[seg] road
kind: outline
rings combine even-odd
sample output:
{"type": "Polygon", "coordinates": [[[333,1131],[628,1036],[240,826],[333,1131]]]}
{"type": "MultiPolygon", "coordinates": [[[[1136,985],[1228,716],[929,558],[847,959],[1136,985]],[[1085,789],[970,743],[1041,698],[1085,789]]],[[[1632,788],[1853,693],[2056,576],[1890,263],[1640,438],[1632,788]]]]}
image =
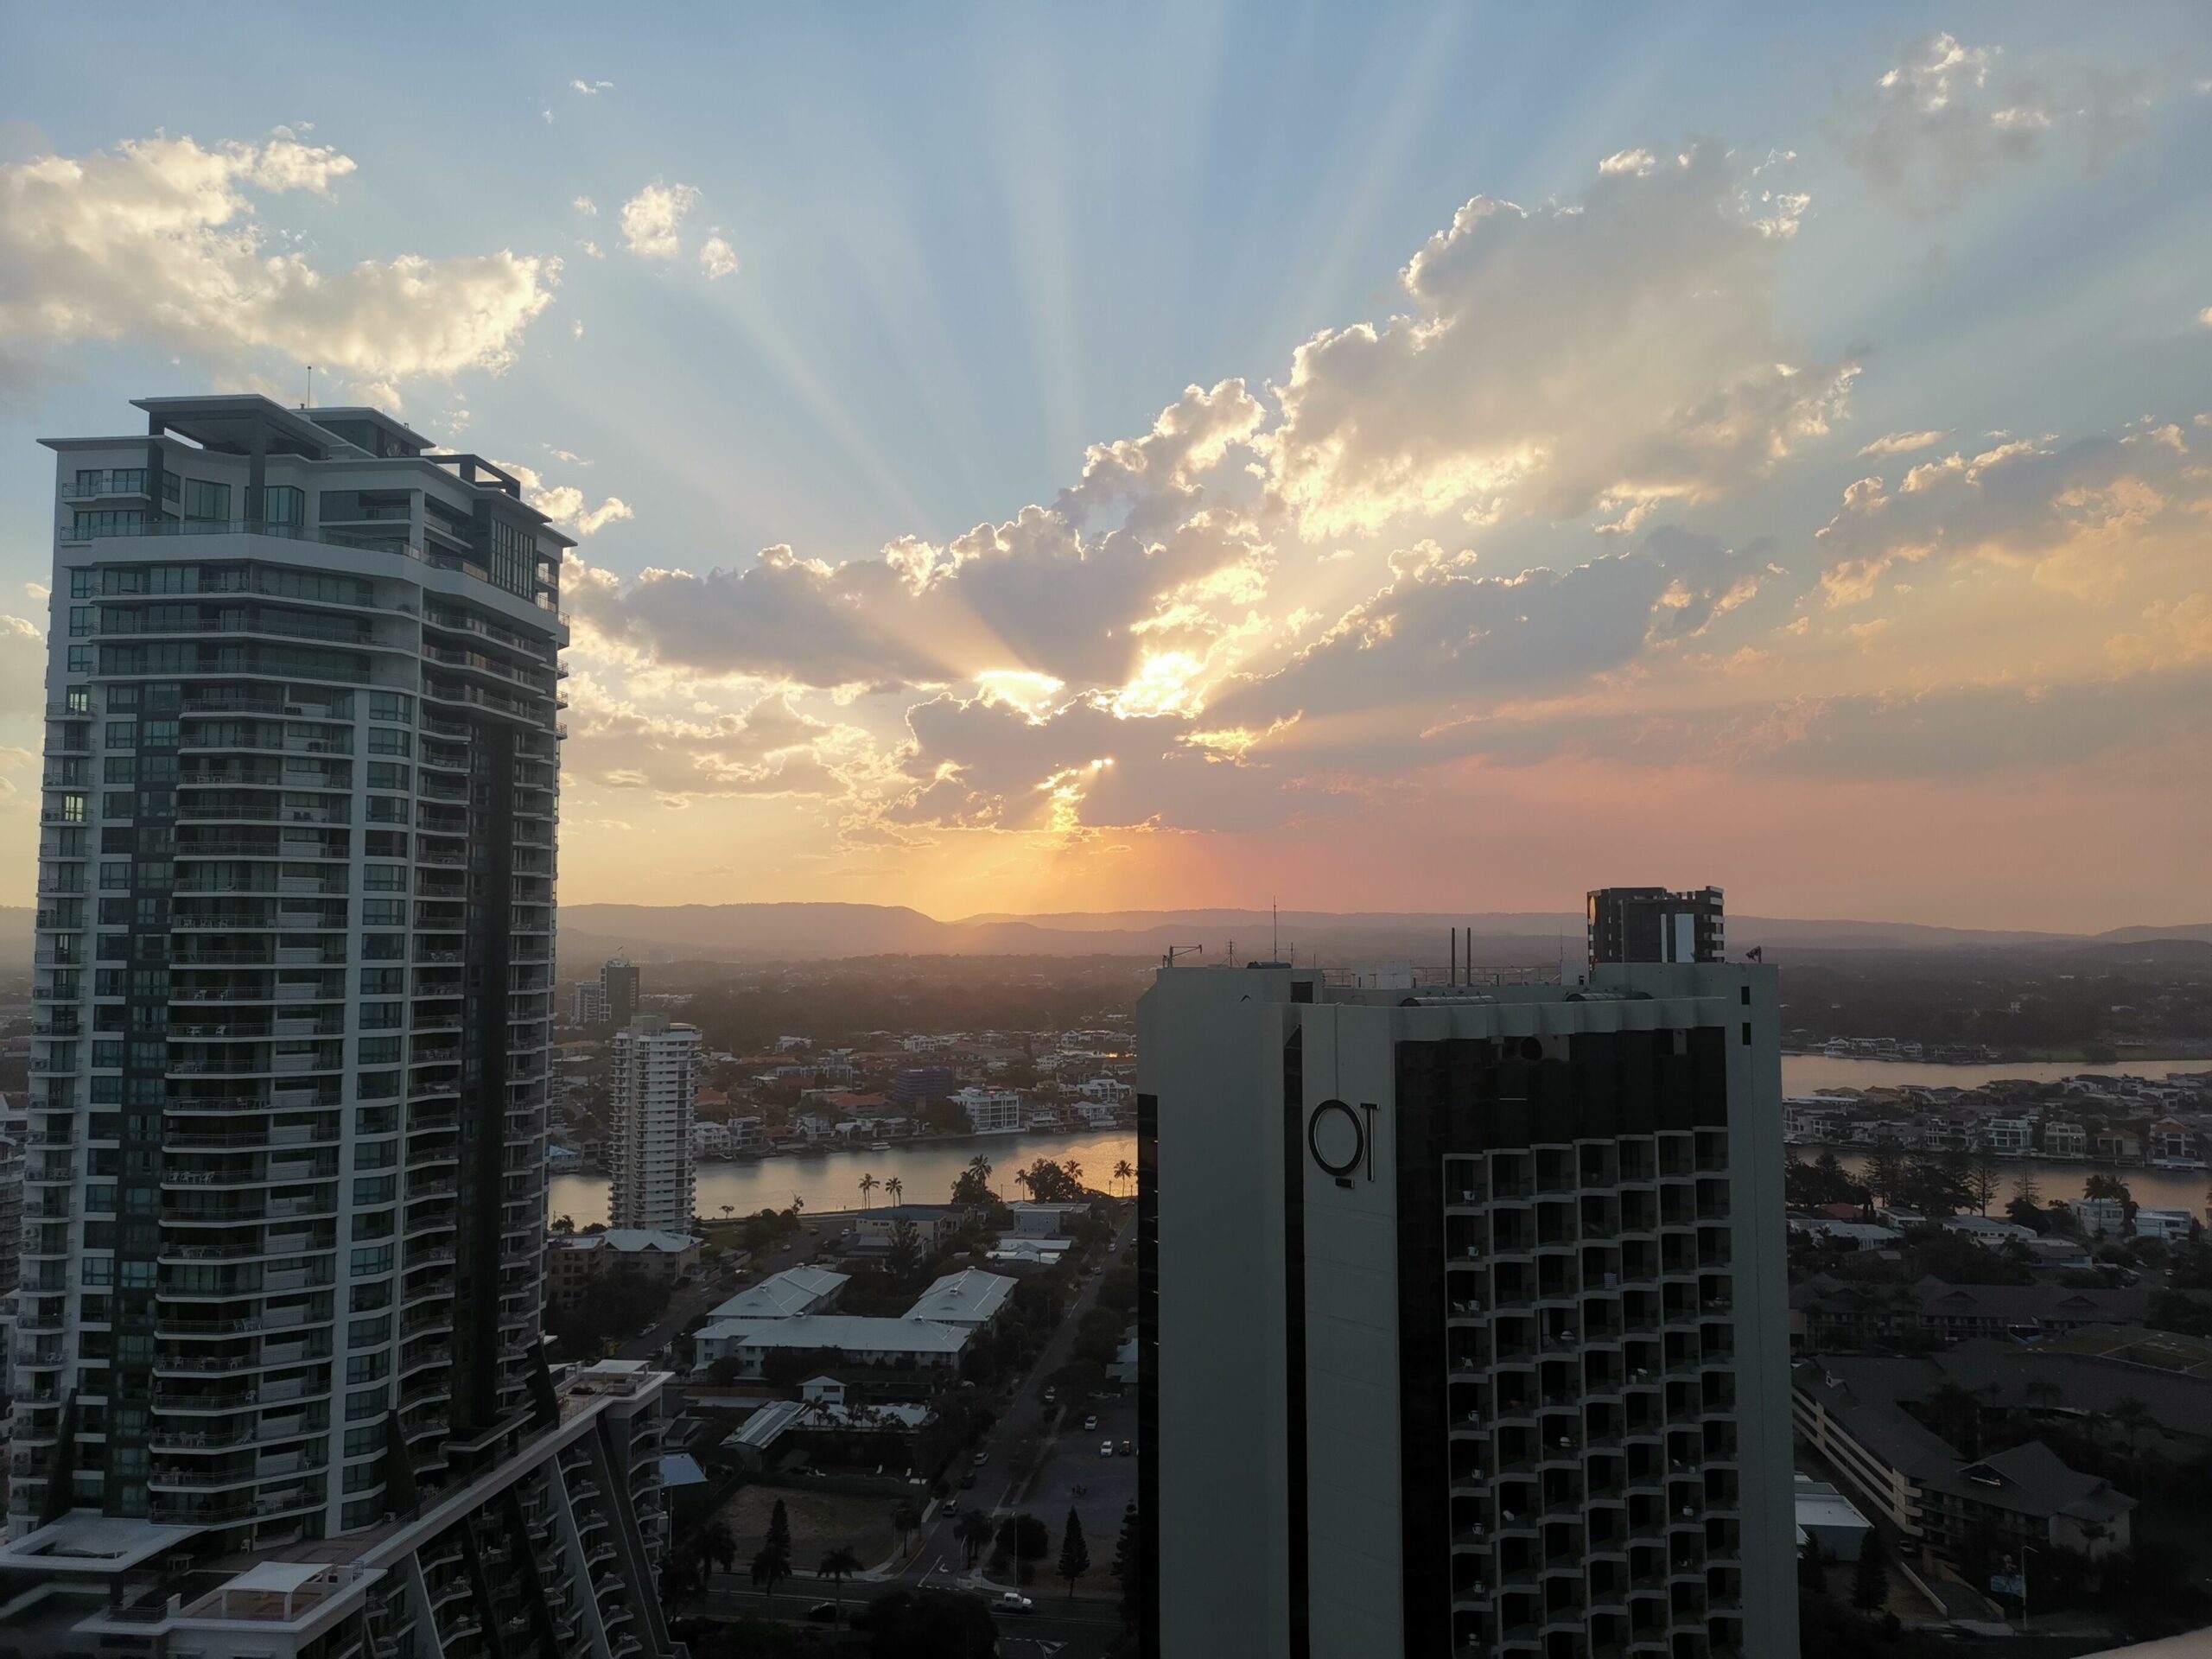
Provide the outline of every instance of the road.
{"type": "MultiPolygon", "coordinates": [[[[1062,1408],[1084,1409],[1087,1402],[1066,1400],[1047,1407],[1039,1397],[1042,1381],[1069,1363],[1084,1316],[1095,1306],[1103,1269],[1122,1263],[1134,1230],[1125,1224],[1107,1255],[1100,1274],[1088,1279],[1028,1372],[1020,1379],[1001,1420],[995,1425],[982,1448],[988,1453],[974,1487],[954,1494],[961,1508],[982,1507],[995,1516],[1020,1508],[1037,1469],[1054,1440],[1055,1421],[1062,1408]]],[[[953,1534],[957,1516],[947,1517],[940,1507],[915,1536],[906,1567],[892,1581],[912,1584],[948,1580],[963,1571],[963,1548],[953,1534]]],[[[1088,1539],[1092,1562],[1090,1582],[1083,1587],[1097,1596],[1112,1555],[1113,1538],[1088,1539]]],[[[1055,1533],[1058,1532],[1058,1518],[1041,1516],[1055,1533]]]]}
{"type": "MultiPolygon", "coordinates": [[[[1119,1609],[1111,1602],[1046,1594],[1035,1598],[1035,1611],[1026,1615],[998,1615],[1004,1659],[1098,1659],[1120,1630],[1119,1609]]],[[[723,1581],[685,1607],[685,1613],[727,1619],[747,1616],[770,1616],[796,1622],[803,1620],[808,1609],[820,1602],[836,1599],[828,1582],[797,1577],[779,1587],[771,1609],[768,1597],[731,1575],[718,1575],[723,1581]]],[[[880,1581],[846,1582],[842,1597],[848,1615],[889,1586],[880,1581]]]]}

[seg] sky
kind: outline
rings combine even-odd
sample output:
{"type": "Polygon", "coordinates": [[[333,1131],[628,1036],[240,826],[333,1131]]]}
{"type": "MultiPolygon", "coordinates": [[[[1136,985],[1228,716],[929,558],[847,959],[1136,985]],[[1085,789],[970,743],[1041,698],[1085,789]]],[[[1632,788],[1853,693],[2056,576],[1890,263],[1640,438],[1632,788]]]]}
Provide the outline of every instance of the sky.
{"type": "Polygon", "coordinates": [[[55,474],[39,435],[131,431],[130,397],[213,389],[385,406],[438,442],[508,464],[577,544],[563,583],[571,627],[560,893],[567,903],[833,899],[907,905],[938,915],[1282,903],[1300,909],[1557,911],[1602,882],[1719,883],[1745,912],[2072,930],[2212,920],[2212,12],[2200,6],[1299,6],[381,7],[332,31],[327,13],[270,7],[80,69],[82,22],[60,7],[0,11],[0,900],[30,899],[55,474]]]}

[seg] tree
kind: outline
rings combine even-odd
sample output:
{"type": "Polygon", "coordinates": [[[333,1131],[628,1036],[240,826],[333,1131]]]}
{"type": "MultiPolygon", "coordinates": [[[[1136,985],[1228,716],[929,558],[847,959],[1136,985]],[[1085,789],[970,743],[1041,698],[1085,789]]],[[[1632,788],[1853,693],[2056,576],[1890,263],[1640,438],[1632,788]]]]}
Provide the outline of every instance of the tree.
{"type": "Polygon", "coordinates": [[[894,1529],[901,1535],[902,1549],[911,1549],[911,1536],[918,1530],[920,1524],[919,1514],[910,1502],[902,1501],[894,1507],[890,1518],[894,1529]]]}
{"type": "Polygon", "coordinates": [[[1880,1611],[1887,1602],[1889,1582],[1880,1533],[1870,1529],[1863,1538],[1860,1554],[1854,1568],[1851,1595],[1852,1606],[1862,1611],[1872,1612],[1880,1611]]]}
{"type": "Polygon", "coordinates": [[[1808,1597],[1823,1593],[1826,1584],[1827,1554],[1818,1538],[1808,1533],[1804,1548],[1797,1555],[1797,1579],[1801,1592],[1808,1597]]]}
{"type": "Polygon", "coordinates": [[[2155,1419],[2148,1405],[2140,1398],[2129,1395],[2114,1402],[2106,1414],[2107,1418],[2125,1437],[2128,1446],[2131,1463],[2135,1466],[2139,1484],[2140,1462],[2140,1440],[2144,1433],[2155,1427],[2155,1419]]]}
{"type": "Polygon", "coordinates": [[[785,1503],[779,1497],[773,1506],[765,1541],[766,1548],[779,1552],[788,1561],[792,1553],[792,1539],[785,1503]]]}
{"type": "Polygon", "coordinates": [[[858,1183],[859,1189],[863,1198],[864,1210],[868,1208],[871,1194],[880,1184],[872,1173],[864,1173],[861,1177],[858,1183]]]}
{"type": "Polygon", "coordinates": [[[1062,1545],[1057,1566],[1057,1574],[1064,1579],[1069,1586],[1069,1596],[1071,1600],[1075,1582],[1088,1572],[1090,1563],[1079,1516],[1071,1507],[1065,1524],[1062,1545]]]}
{"type": "Polygon", "coordinates": [[[838,1616],[842,1618],[842,1584],[849,1577],[858,1573],[862,1566],[855,1552],[849,1547],[841,1547],[824,1554],[817,1568],[817,1576],[831,1580],[837,1606],[838,1616]]]}
{"type": "Polygon", "coordinates": [[[707,1524],[696,1541],[695,1548],[702,1566],[709,1569],[717,1562],[724,1572],[734,1571],[739,1551],[738,1542],[727,1523],[718,1518],[707,1524]]]}
{"type": "Polygon", "coordinates": [[[903,1286],[919,1277],[923,1264],[923,1255],[918,1230],[912,1221],[901,1217],[893,1224],[887,1263],[893,1278],[903,1286]]]}
{"type": "Polygon", "coordinates": [[[1146,1563],[1145,1522],[1134,1501],[1126,1506],[1111,1567],[1120,1591],[1120,1611],[1124,1629],[1134,1631],[1141,1620],[1149,1594],[1146,1563]]]}
{"type": "Polygon", "coordinates": [[[1967,1188],[1974,1202],[1977,1213],[1986,1216],[1999,1189],[2000,1166],[1993,1152],[1985,1149],[1975,1154],[1967,1179],[1967,1188]]]}
{"type": "Polygon", "coordinates": [[[2031,1165],[2023,1167],[2016,1178],[2016,1194],[2014,1203],[2024,1202],[2033,1207],[2039,1204],[2039,1183],[2031,1165]]]}
{"type": "Polygon", "coordinates": [[[963,1548],[966,1566],[972,1570],[984,1548],[991,1542],[995,1529],[988,1516],[979,1510],[969,1510],[961,1516],[955,1529],[955,1537],[963,1548]]]}
{"type": "Polygon", "coordinates": [[[550,1230],[556,1234],[565,1236],[575,1234],[575,1225],[572,1218],[565,1214],[556,1218],[550,1224],[550,1230]]]}
{"type": "Polygon", "coordinates": [[[1885,1203],[1894,1200],[1905,1173],[1906,1165],[1904,1154],[1898,1147],[1884,1146],[1876,1147],[1868,1158],[1865,1171],[1865,1179],[1871,1191],[1885,1203]]]}
{"type": "Polygon", "coordinates": [[[702,1562],[694,1554],[679,1551],[671,1554],[662,1568],[658,1582],[660,1599],[664,1605],[672,1608],[694,1599],[702,1588],[702,1562]]]}
{"type": "Polygon", "coordinates": [[[777,1586],[791,1575],[788,1549],[780,1551],[771,1545],[756,1553],[751,1565],[751,1581],[765,1592],[771,1617],[773,1610],[773,1599],[777,1586]]]}
{"type": "Polygon", "coordinates": [[[1116,1183],[1124,1185],[1133,1181],[1135,1173],[1132,1166],[1127,1160],[1117,1160],[1112,1173],[1116,1183]]]}
{"type": "Polygon", "coordinates": [[[894,1206],[903,1201],[904,1183],[900,1178],[894,1176],[883,1182],[883,1187],[894,1206]]]}

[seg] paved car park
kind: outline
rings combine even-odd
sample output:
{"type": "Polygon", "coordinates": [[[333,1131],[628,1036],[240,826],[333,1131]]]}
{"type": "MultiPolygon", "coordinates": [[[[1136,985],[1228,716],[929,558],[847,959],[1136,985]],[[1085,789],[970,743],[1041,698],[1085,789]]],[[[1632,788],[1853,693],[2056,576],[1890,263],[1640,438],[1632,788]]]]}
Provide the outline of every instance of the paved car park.
{"type": "Polygon", "coordinates": [[[1038,1583],[1050,1586],[1049,1567],[1057,1558],[1060,1532],[1071,1505],[1080,1516],[1092,1565],[1090,1573],[1078,1586],[1079,1592],[1102,1594],[1125,1509],[1137,1496],[1138,1471],[1135,1405],[1131,1400],[1072,1402],[1063,1417],[1049,1457],[1023,1507],[1052,1529],[1054,1548],[1038,1583]],[[1110,1459],[1100,1456],[1102,1441],[1114,1444],[1116,1454],[1110,1459]],[[1083,1427],[1086,1414],[1097,1418],[1096,1428],[1083,1427]]]}

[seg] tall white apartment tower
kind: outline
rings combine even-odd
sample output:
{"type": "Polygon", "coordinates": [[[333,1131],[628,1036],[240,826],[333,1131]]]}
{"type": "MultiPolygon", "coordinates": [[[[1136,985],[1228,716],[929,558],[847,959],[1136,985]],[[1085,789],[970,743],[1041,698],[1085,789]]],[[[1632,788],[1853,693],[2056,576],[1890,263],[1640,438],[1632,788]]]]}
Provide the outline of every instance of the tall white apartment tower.
{"type": "Polygon", "coordinates": [[[692,1224],[696,1194],[696,1163],[691,1138],[696,1095],[696,1058],[702,1034],[693,1026],[673,1024],[664,1016],[641,1015],[615,1035],[608,1155],[612,1174],[611,1224],[687,1233],[692,1224]]]}
{"type": "MultiPolygon", "coordinates": [[[[105,1568],[111,1600],[144,1592],[169,1556],[270,1560],[303,1547],[335,1563],[342,1537],[365,1540],[355,1608],[400,1587],[369,1582],[409,1554],[395,1520],[480,1486],[550,1525],[543,1472],[524,1470],[518,1452],[563,1419],[539,1348],[559,697],[557,574],[567,540],[523,500],[517,480],[473,454],[448,454],[374,409],[290,410],[257,396],[142,398],[143,434],[48,440],[59,456],[35,955],[35,998],[9,1545],[0,1566],[60,1586],[105,1568]]],[[[577,1652],[545,1622],[542,1651],[577,1652]]]]}
{"type": "Polygon", "coordinates": [[[1178,1659],[1233,1651],[1325,1659],[1478,1653],[1545,1659],[1790,1659],[1796,1648],[1777,990],[1771,969],[1713,963],[1600,965],[1585,983],[1345,988],[1282,964],[1163,969],[1141,1001],[1139,1027],[1141,1509],[1154,1652],[1178,1659]]]}

